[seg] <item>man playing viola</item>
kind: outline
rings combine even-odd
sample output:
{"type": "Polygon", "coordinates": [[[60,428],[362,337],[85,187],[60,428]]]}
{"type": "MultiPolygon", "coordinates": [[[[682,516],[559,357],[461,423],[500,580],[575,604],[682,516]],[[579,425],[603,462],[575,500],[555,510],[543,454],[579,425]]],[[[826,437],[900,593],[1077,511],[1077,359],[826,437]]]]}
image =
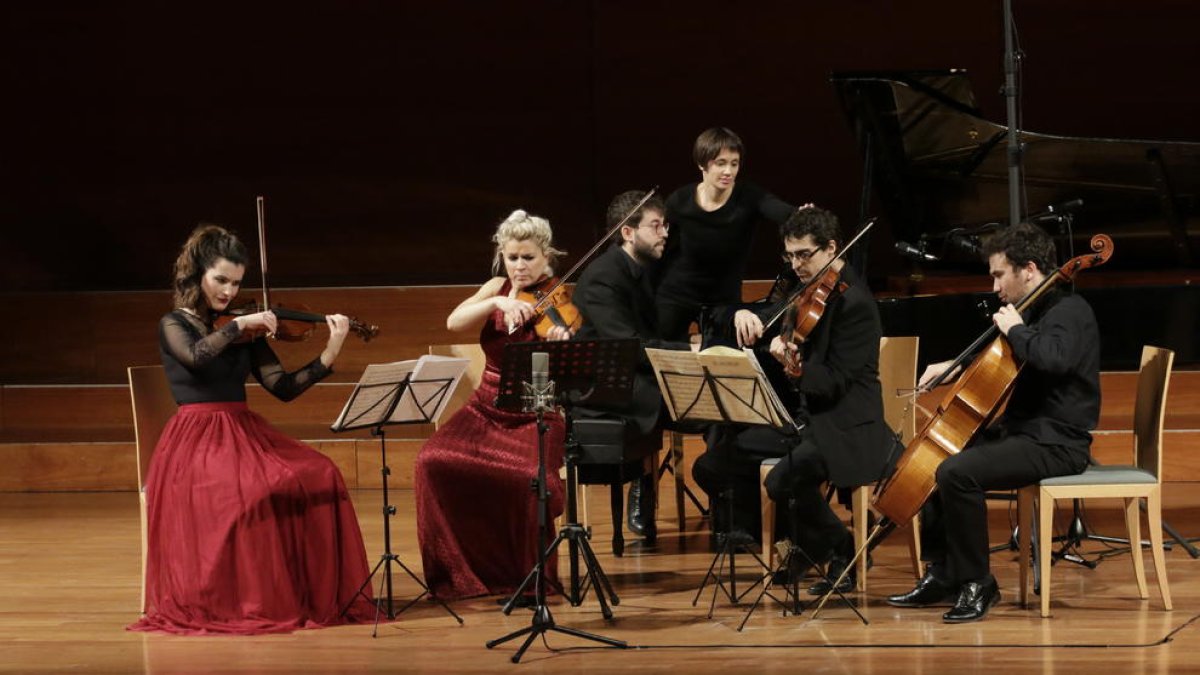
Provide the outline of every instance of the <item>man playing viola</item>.
{"type": "MultiPolygon", "coordinates": [[[[827,482],[844,489],[877,481],[894,439],[884,422],[877,363],[882,323],[868,287],[838,256],[842,239],[836,215],[819,207],[798,209],[780,228],[785,258],[796,278],[792,286],[809,283],[828,264],[841,278],[814,329],[800,345],[789,336],[771,335],[778,323],[765,332],[763,319],[779,306],[768,303],[735,311],[731,319],[740,345],[753,345],[770,337],[770,354],[799,372],[778,390],[784,400],[793,402],[795,420],[804,425],[798,435],[763,426],[746,427],[728,426],[710,434],[708,451],[698,459],[693,469],[695,478],[714,500],[714,529],[726,529],[733,538],[752,539],[761,512],[758,503],[759,464],[765,457],[784,457],[769,473],[765,484],[772,500],[782,506],[780,522],[791,520],[793,541],[817,564],[832,559],[831,577],[841,572],[853,555],[852,536],[825,499],[820,486],[827,482]],[[726,489],[733,487],[733,522],[722,523],[727,506],[717,505],[726,489]],[[795,508],[788,514],[789,500],[795,508]]],[[[809,591],[817,594],[827,590],[823,581],[809,591]]],[[[851,572],[844,583],[851,588],[855,581],[851,572]]]]}
{"type": "MultiPolygon", "coordinates": [[[[887,598],[893,606],[916,607],[955,603],[942,617],[947,624],[981,620],[999,600],[998,586],[989,569],[989,548],[985,491],[1018,489],[1048,477],[1081,473],[1090,460],[1090,431],[1097,425],[1100,407],[1098,326],[1091,308],[1082,298],[1060,289],[1049,291],[1023,315],[1013,307],[1054,271],[1055,251],[1053,240],[1039,228],[1023,223],[997,233],[984,247],[994,289],[1003,305],[992,320],[1006,337],[1018,362],[1024,362],[1003,415],[961,452],[942,461],[936,472],[937,489],[922,511],[923,556],[929,563],[926,573],[911,592],[887,598]]],[[[931,364],[920,378],[921,389],[944,374],[951,362],[931,364]]]]}

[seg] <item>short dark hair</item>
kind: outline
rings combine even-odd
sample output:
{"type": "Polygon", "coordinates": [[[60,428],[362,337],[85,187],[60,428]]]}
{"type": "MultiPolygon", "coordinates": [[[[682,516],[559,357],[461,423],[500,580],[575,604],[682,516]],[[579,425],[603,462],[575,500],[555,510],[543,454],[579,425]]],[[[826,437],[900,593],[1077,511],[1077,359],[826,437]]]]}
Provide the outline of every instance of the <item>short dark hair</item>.
{"type": "MultiPolygon", "coordinates": [[[[630,190],[621,193],[612,199],[608,207],[606,216],[607,228],[612,230],[646,195],[646,191],[630,190]]],[[[665,215],[666,211],[664,201],[656,194],[646,201],[629,219],[628,224],[635,226],[639,223],[646,210],[655,210],[665,215]]],[[[614,233],[614,239],[620,240],[620,233],[614,233]]]]}
{"type": "Polygon", "coordinates": [[[809,234],[817,245],[824,247],[831,240],[835,241],[840,251],[842,244],[842,235],[837,215],[821,207],[809,206],[796,210],[780,227],[780,238],[785,241],[789,238],[800,239],[809,234]]]}
{"type": "Polygon", "coordinates": [[[994,254],[1003,254],[1014,269],[1023,267],[1032,261],[1042,274],[1047,275],[1056,268],[1056,249],[1053,239],[1042,229],[1030,223],[1024,222],[1000,230],[984,243],[982,256],[985,262],[994,254]]]}
{"type": "Polygon", "coordinates": [[[744,147],[741,139],[736,133],[726,127],[712,127],[702,132],[696,139],[693,149],[693,159],[698,167],[705,168],[724,150],[729,150],[737,153],[740,157],[744,157],[744,147]]]}
{"type": "Polygon", "coordinates": [[[191,309],[201,316],[206,316],[209,310],[201,289],[201,281],[205,273],[222,258],[240,266],[245,266],[248,255],[246,247],[235,234],[218,225],[203,223],[194,229],[180,251],[174,266],[173,290],[175,307],[191,309]]]}

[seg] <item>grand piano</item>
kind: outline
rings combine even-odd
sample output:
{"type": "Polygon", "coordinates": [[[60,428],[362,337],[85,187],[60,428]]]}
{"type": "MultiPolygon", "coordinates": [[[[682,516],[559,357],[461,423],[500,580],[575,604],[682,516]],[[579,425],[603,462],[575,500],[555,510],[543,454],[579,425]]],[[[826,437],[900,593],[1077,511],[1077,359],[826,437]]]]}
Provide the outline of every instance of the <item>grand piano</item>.
{"type": "MultiPolygon", "coordinates": [[[[907,262],[908,273],[878,296],[886,335],[920,335],[923,362],[951,358],[985,328],[995,303],[976,251],[980,237],[1008,222],[1007,127],[982,118],[965,70],[839,73],[830,78],[857,141],[865,176],[863,216],[871,212],[870,194],[895,241],[909,242],[939,260],[907,262]],[[946,316],[967,317],[948,323],[946,316]]],[[[1175,349],[1177,366],[1200,364],[1200,229],[1195,223],[1200,205],[1200,143],[1068,137],[1022,131],[1025,215],[1055,236],[1062,259],[1088,251],[1087,242],[1094,233],[1107,233],[1114,239],[1114,257],[1107,265],[1080,276],[1078,290],[1095,308],[1102,331],[1102,369],[1135,369],[1141,345],[1150,343],[1175,349]]]]}

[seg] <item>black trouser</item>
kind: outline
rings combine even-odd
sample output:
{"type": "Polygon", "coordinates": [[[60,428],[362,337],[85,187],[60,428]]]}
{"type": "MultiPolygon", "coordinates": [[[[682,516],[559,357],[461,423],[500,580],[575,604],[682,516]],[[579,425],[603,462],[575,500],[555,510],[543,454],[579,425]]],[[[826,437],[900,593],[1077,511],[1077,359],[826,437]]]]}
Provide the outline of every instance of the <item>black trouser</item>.
{"type": "Polygon", "coordinates": [[[934,573],[943,580],[955,585],[973,581],[981,582],[989,577],[989,543],[985,495],[986,491],[1019,489],[1044,478],[1081,473],[1088,464],[1088,450],[1038,444],[1028,437],[1011,436],[1003,439],[986,439],[943,461],[936,471],[937,490],[922,510],[921,531],[923,558],[936,565],[934,573]]]}
{"type": "Polygon", "coordinates": [[[756,537],[761,529],[760,490],[760,466],[763,459],[781,456],[787,447],[776,441],[776,447],[765,452],[760,449],[744,448],[737,442],[748,428],[738,425],[714,425],[706,435],[707,451],[694,461],[692,472],[694,479],[710,498],[713,528],[714,532],[727,532],[731,530],[742,530],[756,537]],[[732,503],[725,501],[725,494],[732,498],[732,503]]]}
{"type": "Polygon", "coordinates": [[[806,436],[802,442],[791,449],[768,474],[765,483],[768,494],[782,513],[787,513],[792,526],[791,535],[794,541],[814,562],[821,563],[843,548],[849,543],[850,532],[832,509],[822,490],[822,485],[829,480],[829,471],[824,456],[811,436],[806,436]],[[790,502],[793,508],[786,508],[790,502]]]}
{"type": "Polygon", "coordinates": [[[708,449],[693,465],[693,476],[713,501],[714,530],[742,529],[756,537],[761,530],[760,485],[760,466],[763,459],[779,456],[781,462],[768,474],[766,485],[768,494],[778,507],[777,531],[785,532],[814,559],[821,560],[848,535],[847,530],[833,511],[821,491],[821,486],[828,478],[828,469],[815,443],[804,436],[787,435],[766,427],[745,427],[723,426],[713,430],[708,439],[708,449]],[[733,522],[727,522],[728,504],[721,501],[721,493],[732,487],[733,522]],[[790,513],[787,504],[794,495],[796,507],[790,513]],[[789,522],[795,525],[789,533],[787,526],[789,522]]]}

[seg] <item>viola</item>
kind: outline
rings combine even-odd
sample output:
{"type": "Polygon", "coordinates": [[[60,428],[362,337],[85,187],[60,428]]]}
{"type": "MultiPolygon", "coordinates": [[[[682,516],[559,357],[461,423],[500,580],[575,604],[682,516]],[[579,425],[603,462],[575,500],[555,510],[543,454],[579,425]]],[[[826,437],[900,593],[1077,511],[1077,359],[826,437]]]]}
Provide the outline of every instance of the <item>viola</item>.
{"type": "Polygon", "coordinates": [[[516,293],[516,299],[529,303],[533,306],[535,316],[533,320],[536,334],[543,339],[547,338],[552,328],[556,326],[575,332],[582,326],[583,319],[577,307],[571,303],[571,292],[558,277],[551,277],[516,293]]]}
{"type": "MultiPolygon", "coordinates": [[[[518,293],[517,298],[533,305],[535,329],[539,337],[546,338],[551,328],[555,326],[566,328],[575,333],[582,325],[583,319],[577,308],[571,302],[571,291],[564,285],[566,281],[582,268],[585,263],[655,194],[657,187],[649,191],[641,200],[562,276],[550,278],[518,293]]],[[[509,334],[515,332],[520,326],[509,326],[509,334]]]]}
{"type": "MultiPolygon", "coordinates": [[[[894,472],[880,484],[872,505],[883,517],[867,538],[867,543],[856,553],[855,560],[870,546],[879,533],[911,521],[936,488],[936,471],[941,462],[964,449],[1004,409],[1023,364],[1017,362],[1005,336],[993,325],[956,358],[943,373],[925,388],[931,389],[941,384],[962,365],[965,369],[920,431],[907,446],[898,461],[894,472]]],[[[1019,311],[1025,311],[1058,283],[1072,280],[1079,272],[1105,263],[1112,256],[1113,242],[1107,235],[1097,234],[1089,242],[1093,253],[1075,257],[1048,276],[1014,307],[1019,311]]],[[[853,568],[854,560],[846,568],[853,568]]]]}
{"type": "MultiPolygon", "coordinates": [[[[289,308],[277,303],[269,309],[278,318],[276,330],[271,336],[282,341],[296,342],[307,340],[312,334],[316,326],[326,324],[326,315],[306,311],[308,307],[289,308]]],[[[228,310],[216,319],[214,326],[219,329],[237,317],[264,311],[256,300],[252,300],[236,308],[228,310]]],[[[367,324],[353,317],[348,317],[350,330],[367,343],[380,332],[378,326],[367,324]]],[[[257,331],[246,331],[239,337],[239,341],[248,341],[263,336],[257,331]]]]}
{"type": "MultiPolygon", "coordinates": [[[[806,284],[804,291],[793,299],[784,316],[781,335],[786,339],[798,347],[806,342],[809,336],[821,319],[828,304],[836,294],[844,292],[848,286],[841,280],[840,271],[830,264],[825,267],[823,272],[806,284]]],[[[802,367],[798,348],[784,364],[784,372],[791,377],[801,377],[802,367]]]]}

